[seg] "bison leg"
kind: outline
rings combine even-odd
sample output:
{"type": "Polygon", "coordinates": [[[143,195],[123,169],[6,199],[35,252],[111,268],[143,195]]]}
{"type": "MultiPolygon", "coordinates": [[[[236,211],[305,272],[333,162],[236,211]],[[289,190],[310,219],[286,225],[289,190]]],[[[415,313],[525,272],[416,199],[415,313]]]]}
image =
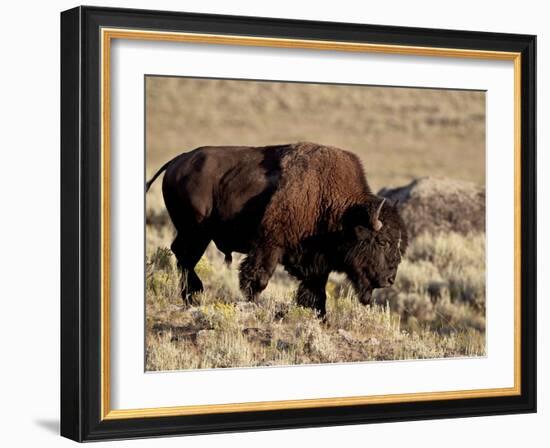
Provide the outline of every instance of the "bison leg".
{"type": "Polygon", "coordinates": [[[239,281],[240,279],[240,289],[249,301],[256,301],[259,295],[266,287],[274,271],[282,256],[282,249],[275,247],[269,247],[267,248],[257,248],[246,256],[240,266],[239,281]]]}
{"type": "Polygon", "coordinates": [[[194,270],[196,265],[200,259],[209,243],[210,239],[202,235],[187,232],[187,238],[182,237],[179,232],[172,244],[171,248],[176,257],[179,270],[181,271],[181,296],[185,304],[190,302],[191,296],[196,293],[203,291],[203,286],[202,282],[194,270]]]}
{"type": "Polygon", "coordinates": [[[326,294],[325,289],[328,278],[328,274],[320,274],[320,275],[309,277],[301,281],[297,293],[296,298],[298,305],[314,309],[318,313],[320,317],[324,317],[326,314],[326,294]]]}

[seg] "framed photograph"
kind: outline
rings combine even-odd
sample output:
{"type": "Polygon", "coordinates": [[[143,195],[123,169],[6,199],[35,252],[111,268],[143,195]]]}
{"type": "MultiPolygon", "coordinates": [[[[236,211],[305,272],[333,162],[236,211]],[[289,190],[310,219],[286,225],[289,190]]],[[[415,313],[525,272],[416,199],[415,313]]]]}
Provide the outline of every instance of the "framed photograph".
{"type": "Polygon", "coordinates": [[[78,441],[536,412],[536,321],[535,36],[88,7],[79,7],[61,13],[61,274],[61,434],[78,441]]]}

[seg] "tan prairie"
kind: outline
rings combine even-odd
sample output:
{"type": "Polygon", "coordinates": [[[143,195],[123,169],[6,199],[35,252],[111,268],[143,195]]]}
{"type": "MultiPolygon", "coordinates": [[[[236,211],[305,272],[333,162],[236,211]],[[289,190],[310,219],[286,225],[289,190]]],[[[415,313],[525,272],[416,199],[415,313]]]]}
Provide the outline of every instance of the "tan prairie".
{"type": "Polygon", "coordinates": [[[432,89],[392,88],[368,86],[292,83],[156,77],[146,77],[146,123],[147,175],[151,174],[167,160],[182,152],[204,145],[244,145],[259,146],[300,141],[313,141],[350,150],[361,156],[370,181],[374,189],[401,185],[417,177],[433,175],[485,183],[485,92],[432,89]]]}
{"type": "MultiPolygon", "coordinates": [[[[366,308],[357,302],[344,276],[332,275],[327,286],[328,313],[326,322],[322,322],[309,310],[297,307],[292,299],[297,284],[279,268],[258,304],[244,302],[237,285],[238,255],[229,269],[214,246],[210,246],[196,269],[206,286],[192,307],[184,307],[178,293],[178,274],[169,247],[174,232],[164,211],[159,179],[146,197],[148,221],[146,232],[146,370],[166,370],[451,357],[485,355],[485,233],[426,232],[415,238],[401,266],[395,287],[377,292],[379,305],[366,308]]],[[[179,153],[207,145],[245,145],[258,146],[299,141],[312,141],[351,150],[361,157],[372,190],[397,187],[423,176],[443,177],[480,186],[485,184],[485,92],[340,85],[156,77],[146,77],[146,174],[148,179],[164,163],[179,153]]]]}

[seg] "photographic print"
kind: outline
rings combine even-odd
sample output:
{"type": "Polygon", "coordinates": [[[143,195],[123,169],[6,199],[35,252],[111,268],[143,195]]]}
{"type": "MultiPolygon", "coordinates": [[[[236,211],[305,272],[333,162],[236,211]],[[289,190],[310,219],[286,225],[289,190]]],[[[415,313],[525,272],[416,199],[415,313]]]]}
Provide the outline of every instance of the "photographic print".
{"type": "Polygon", "coordinates": [[[145,75],[145,253],[145,371],[162,371],[472,357],[486,356],[485,276],[485,91],[158,76],[145,75]]]}
{"type": "Polygon", "coordinates": [[[61,13],[61,435],[79,441],[150,437],[536,412],[536,36],[468,31],[86,7],[78,7],[61,13]]]}

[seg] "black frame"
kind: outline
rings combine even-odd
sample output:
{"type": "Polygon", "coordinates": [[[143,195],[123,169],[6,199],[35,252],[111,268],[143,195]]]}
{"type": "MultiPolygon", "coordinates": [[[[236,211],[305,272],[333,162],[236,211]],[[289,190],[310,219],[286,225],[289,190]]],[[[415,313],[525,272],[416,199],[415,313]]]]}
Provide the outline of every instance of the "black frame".
{"type": "Polygon", "coordinates": [[[61,418],[61,435],[79,441],[288,428],[489,415],[536,412],[536,86],[536,36],[525,35],[324,22],[91,7],[78,7],[61,13],[61,418]],[[378,404],[270,411],[114,420],[100,420],[100,355],[100,232],[101,228],[100,175],[100,27],[118,27],[155,30],[372,43],[517,52],[521,53],[521,296],[521,395],[513,396],[404,403],[378,404]]]}

